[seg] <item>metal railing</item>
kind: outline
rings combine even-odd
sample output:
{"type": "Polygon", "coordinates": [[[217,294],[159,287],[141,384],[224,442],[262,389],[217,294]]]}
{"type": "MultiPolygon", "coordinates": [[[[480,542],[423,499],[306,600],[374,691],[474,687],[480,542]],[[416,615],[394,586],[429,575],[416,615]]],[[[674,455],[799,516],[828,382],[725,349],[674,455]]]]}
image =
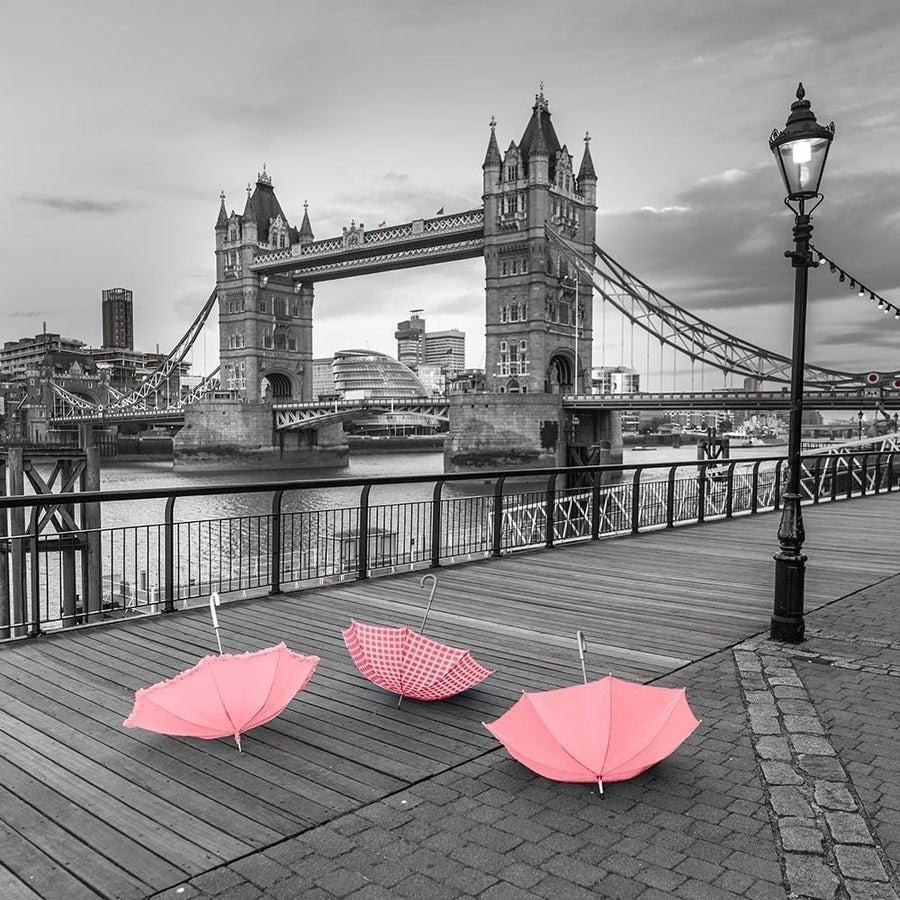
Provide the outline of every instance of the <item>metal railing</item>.
{"type": "MultiPolygon", "coordinates": [[[[53,495],[0,497],[0,640],[34,636],[49,630],[171,611],[216,592],[252,596],[490,556],[528,549],[778,509],[787,473],[784,458],[750,459],[529,470],[364,479],[331,479],[125,491],[67,493],[62,499],[53,495]],[[153,500],[166,500],[161,522],[95,527],[112,505],[153,500]],[[247,511],[214,518],[191,518],[190,500],[210,496],[227,498],[247,511]],[[324,489],[359,490],[355,503],[333,508],[317,508],[324,489]],[[415,499],[373,503],[372,493],[394,488],[419,494],[415,499]]],[[[801,489],[805,503],[833,501],[897,490],[899,480],[893,451],[804,456],[801,489]]]]}

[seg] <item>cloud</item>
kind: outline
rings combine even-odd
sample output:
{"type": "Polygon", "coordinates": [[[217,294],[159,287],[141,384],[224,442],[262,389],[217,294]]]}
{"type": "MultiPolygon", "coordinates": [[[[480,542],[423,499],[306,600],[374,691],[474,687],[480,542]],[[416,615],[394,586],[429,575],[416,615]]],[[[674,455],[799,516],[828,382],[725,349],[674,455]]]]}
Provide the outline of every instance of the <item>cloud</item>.
{"type": "Polygon", "coordinates": [[[114,215],[132,208],[132,204],[125,201],[101,201],[92,199],[49,195],[26,194],[19,197],[23,202],[63,212],[78,214],[91,214],[114,215]]]}
{"type": "MultiPolygon", "coordinates": [[[[792,246],[792,217],[782,206],[780,186],[768,165],[744,171],[731,170],[698,179],[662,206],[600,213],[597,222],[597,244],[633,273],[672,302],[743,340],[785,354],[790,335],[790,313],[793,297],[793,270],[782,254],[792,246]]],[[[828,195],[814,216],[813,242],[860,282],[890,300],[897,283],[897,265],[892,249],[900,240],[900,185],[892,172],[836,173],[827,184],[828,195]]],[[[895,363],[899,323],[873,311],[843,284],[823,266],[810,272],[809,362],[862,371],[879,359],[888,367],[895,363]]]]}

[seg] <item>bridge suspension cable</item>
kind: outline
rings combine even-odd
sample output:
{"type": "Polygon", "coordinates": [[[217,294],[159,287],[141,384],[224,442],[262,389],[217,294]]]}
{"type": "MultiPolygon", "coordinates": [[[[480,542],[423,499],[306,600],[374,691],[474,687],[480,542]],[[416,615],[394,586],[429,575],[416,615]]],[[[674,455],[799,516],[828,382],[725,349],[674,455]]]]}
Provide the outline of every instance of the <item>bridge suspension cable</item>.
{"type": "MultiPolygon", "coordinates": [[[[632,323],[689,358],[731,374],[763,381],[790,383],[791,362],[790,358],[745,341],[687,311],[652,288],[594,243],[593,248],[595,259],[588,258],[547,224],[544,230],[549,240],[568,260],[589,277],[601,297],[632,323]]],[[[862,374],[845,372],[806,364],[804,368],[804,382],[808,388],[827,389],[842,386],[857,386],[865,379],[862,374]]]]}
{"type": "Polygon", "coordinates": [[[186,332],[175,347],[148,377],[132,392],[111,407],[118,410],[144,403],[150,395],[158,393],[162,385],[168,385],[171,375],[177,372],[203,328],[217,299],[217,289],[213,289],[208,299],[186,332]]]}

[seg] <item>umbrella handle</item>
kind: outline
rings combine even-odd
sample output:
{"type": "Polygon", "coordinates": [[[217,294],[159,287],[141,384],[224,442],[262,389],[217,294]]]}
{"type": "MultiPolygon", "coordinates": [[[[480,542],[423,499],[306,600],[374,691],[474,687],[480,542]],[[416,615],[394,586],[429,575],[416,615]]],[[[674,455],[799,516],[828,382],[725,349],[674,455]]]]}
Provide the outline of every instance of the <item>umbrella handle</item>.
{"type": "Polygon", "coordinates": [[[219,625],[216,610],[216,606],[220,605],[220,595],[216,592],[212,592],[209,601],[209,606],[213,625],[220,655],[222,654],[222,647],[219,635],[219,625]]]}
{"type": "Polygon", "coordinates": [[[583,632],[579,630],[580,631],[576,631],[576,637],[578,644],[578,649],[583,675],[584,684],[587,684],[588,679],[587,679],[585,659],[585,653],[587,648],[586,641],[583,632]]]}
{"type": "Polygon", "coordinates": [[[423,619],[420,628],[420,633],[424,633],[425,626],[434,598],[437,585],[437,578],[432,574],[425,574],[420,580],[420,586],[424,587],[427,580],[431,579],[432,583],[429,599],[423,619]]]}

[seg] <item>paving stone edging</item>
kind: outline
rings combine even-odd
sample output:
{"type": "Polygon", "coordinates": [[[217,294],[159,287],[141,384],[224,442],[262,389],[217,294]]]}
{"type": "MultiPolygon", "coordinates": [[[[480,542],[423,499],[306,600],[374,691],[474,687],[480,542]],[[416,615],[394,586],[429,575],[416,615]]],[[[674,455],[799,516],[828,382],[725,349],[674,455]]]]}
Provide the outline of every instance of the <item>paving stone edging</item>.
{"type": "MultiPolygon", "coordinates": [[[[850,779],[793,664],[790,651],[782,652],[782,646],[756,639],[734,647],[733,653],[762,781],[766,789],[776,842],[780,849],[784,883],[794,897],[823,900],[900,900],[900,896],[891,883],[887,859],[850,779]]],[[[876,674],[889,674],[883,670],[874,669],[876,674]]],[[[822,659],[832,665],[840,662],[822,659]]]]}

